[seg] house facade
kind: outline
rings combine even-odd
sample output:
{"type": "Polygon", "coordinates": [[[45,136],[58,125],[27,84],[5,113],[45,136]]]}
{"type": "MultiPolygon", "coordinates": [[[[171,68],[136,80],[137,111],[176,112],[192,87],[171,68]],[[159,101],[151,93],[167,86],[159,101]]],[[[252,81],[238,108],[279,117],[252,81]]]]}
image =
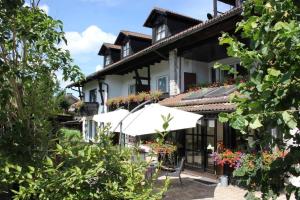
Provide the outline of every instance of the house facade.
{"type": "Polygon", "coordinates": [[[92,120],[94,115],[111,111],[106,102],[112,98],[153,91],[159,91],[163,93],[163,97],[159,103],[163,105],[201,114],[205,117],[192,129],[175,131],[170,134],[170,139],[176,143],[179,157],[186,157],[186,166],[196,170],[201,170],[216,174],[224,173],[223,169],[218,169],[215,165],[209,154],[221,147],[236,148],[239,142],[234,132],[228,125],[218,122],[217,117],[220,112],[232,112],[236,107],[229,102],[229,95],[235,91],[235,87],[229,84],[238,76],[229,74],[213,67],[216,62],[233,66],[239,71],[241,76],[246,76],[247,72],[242,71],[239,65],[239,59],[228,57],[224,46],[220,46],[218,39],[223,32],[234,33],[236,23],[241,20],[241,0],[222,0],[220,1],[231,5],[232,9],[224,13],[218,12],[218,0],[213,0],[214,10],[213,14],[208,14],[208,20],[204,21],[199,20],[161,8],[154,8],[146,20],[144,26],[152,29],[152,35],[147,35],[130,31],[121,30],[114,44],[104,43],[98,52],[104,59],[104,65],[103,69],[87,76],[84,81],[72,84],[68,87],[76,88],[80,95],[81,100],[85,102],[86,107],[82,117],[83,123],[83,133],[86,140],[92,139],[96,133],[97,123],[92,120]],[[199,86],[207,89],[198,89],[190,90],[199,86]]]}

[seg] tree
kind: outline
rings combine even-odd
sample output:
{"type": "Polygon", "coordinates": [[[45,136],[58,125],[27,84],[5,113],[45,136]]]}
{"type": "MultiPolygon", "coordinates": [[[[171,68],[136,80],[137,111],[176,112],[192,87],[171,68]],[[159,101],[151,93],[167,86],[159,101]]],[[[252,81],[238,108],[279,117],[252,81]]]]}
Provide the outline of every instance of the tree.
{"type": "Polygon", "coordinates": [[[69,52],[64,50],[60,47],[62,43],[67,43],[64,35],[62,22],[54,19],[49,16],[38,7],[39,1],[30,0],[30,5],[24,5],[24,0],[1,0],[0,3],[0,103],[0,155],[3,160],[9,159],[22,165],[32,162],[39,161],[39,159],[46,155],[49,148],[49,143],[51,136],[52,125],[49,119],[54,115],[57,106],[53,97],[58,90],[58,83],[56,75],[58,71],[62,72],[65,80],[68,79],[75,81],[82,77],[78,66],[72,64],[72,60],[69,52]]]}
{"type": "MultiPolygon", "coordinates": [[[[296,187],[286,180],[293,176],[300,176],[299,160],[300,156],[299,114],[300,92],[300,36],[299,9],[292,0],[246,0],[243,6],[243,15],[244,19],[237,25],[236,32],[241,34],[244,41],[250,41],[250,44],[243,43],[237,38],[228,34],[224,34],[219,42],[228,46],[227,50],[229,55],[240,59],[241,65],[251,72],[249,80],[243,83],[238,84],[238,93],[233,96],[232,100],[237,106],[236,111],[232,113],[228,114],[223,113],[218,116],[221,122],[229,122],[232,127],[239,130],[247,137],[251,131],[255,132],[254,139],[256,145],[262,153],[266,149],[279,149],[284,151],[286,155],[280,156],[273,161],[267,171],[261,170],[259,166],[256,171],[251,172],[251,176],[247,177],[247,185],[250,193],[259,187],[263,193],[263,198],[266,199],[271,196],[276,197],[283,188],[289,197],[291,193],[295,193],[296,198],[300,198],[300,190],[296,187]]],[[[259,158],[255,159],[263,159],[261,153],[259,158]]],[[[253,197],[249,192],[248,198],[253,197]]]]}

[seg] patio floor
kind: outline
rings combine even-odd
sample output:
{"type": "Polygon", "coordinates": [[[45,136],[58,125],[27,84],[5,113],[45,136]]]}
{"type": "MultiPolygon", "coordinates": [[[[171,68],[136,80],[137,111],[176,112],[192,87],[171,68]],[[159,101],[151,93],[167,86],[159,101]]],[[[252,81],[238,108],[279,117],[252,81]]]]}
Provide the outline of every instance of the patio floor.
{"type": "MultiPolygon", "coordinates": [[[[224,187],[216,185],[209,186],[194,180],[199,179],[206,181],[213,182],[217,182],[216,179],[213,179],[202,176],[197,176],[186,173],[182,173],[182,180],[183,184],[182,186],[177,178],[171,178],[171,182],[170,187],[165,196],[163,200],[231,200],[235,200],[244,199],[244,195],[246,194],[246,190],[231,185],[227,187],[224,187]]],[[[284,200],[287,198],[283,195],[277,200],[284,200]]],[[[165,177],[163,176],[159,179],[164,179],[165,177]]],[[[259,193],[255,194],[259,196],[259,193]]],[[[295,198],[290,198],[293,199],[295,198]]]]}

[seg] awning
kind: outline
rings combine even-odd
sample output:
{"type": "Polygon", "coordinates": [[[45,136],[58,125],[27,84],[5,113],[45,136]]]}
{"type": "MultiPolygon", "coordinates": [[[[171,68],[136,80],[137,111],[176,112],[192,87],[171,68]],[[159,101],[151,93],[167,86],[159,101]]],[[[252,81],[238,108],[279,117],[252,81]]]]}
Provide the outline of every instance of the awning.
{"type": "MultiPolygon", "coordinates": [[[[129,111],[124,109],[118,109],[118,110],[106,113],[102,113],[94,116],[93,119],[95,121],[99,123],[99,125],[103,124],[104,125],[110,124],[111,129],[109,130],[112,131],[117,127],[121,120],[123,120],[125,116],[129,114],[129,111]]],[[[119,126],[116,131],[119,132],[119,126]]]]}
{"type": "MultiPolygon", "coordinates": [[[[192,128],[196,127],[196,122],[203,116],[198,114],[197,114],[180,110],[173,108],[162,106],[158,104],[151,104],[146,106],[142,109],[135,112],[129,115],[122,123],[122,133],[125,133],[127,135],[136,136],[156,133],[156,130],[163,131],[163,126],[164,120],[163,122],[162,116],[166,116],[169,114],[173,118],[170,122],[167,131],[171,131],[185,129],[192,128]]],[[[116,132],[120,132],[119,128],[116,132]]]]}

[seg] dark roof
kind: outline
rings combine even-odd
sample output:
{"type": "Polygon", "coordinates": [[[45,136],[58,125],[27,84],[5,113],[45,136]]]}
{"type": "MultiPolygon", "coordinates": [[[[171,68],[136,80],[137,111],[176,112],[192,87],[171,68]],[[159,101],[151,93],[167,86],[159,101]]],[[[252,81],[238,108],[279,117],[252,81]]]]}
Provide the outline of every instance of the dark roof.
{"type": "Polygon", "coordinates": [[[93,73],[87,76],[85,80],[81,82],[68,85],[67,87],[77,86],[81,84],[83,82],[83,83],[96,78],[100,76],[107,75],[110,71],[115,69],[124,64],[140,57],[149,55],[150,53],[158,51],[161,48],[165,47],[174,43],[186,37],[205,30],[221,22],[229,19],[235,16],[239,16],[242,12],[242,8],[240,7],[236,7],[225,13],[202,23],[194,26],[181,32],[167,38],[163,39],[144,49],[134,54],[128,56],[110,65],[109,65],[103,69],[93,73]]]}
{"type": "Polygon", "coordinates": [[[217,0],[219,1],[227,4],[234,5],[235,5],[236,1],[237,0],[217,0]]]}
{"type": "Polygon", "coordinates": [[[125,37],[131,37],[136,38],[142,40],[150,41],[151,43],[152,39],[152,36],[141,33],[129,31],[121,30],[115,42],[115,45],[120,45],[120,43],[123,39],[125,37]]]}
{"type": "Polygon", "coordinates": [[[121,46],[113,44],[107,43],[103,43],[103,44],[100,49],[98,55],[104,55],[106,50],[108,49],[112,49],[115,50],[120,51],[121,47],[121,46]]]}
{"type": "Polygon", "coordinates": [[[191,112],[219,112],[223,111],[228,112],[235,110],[236,106],[232,103],[230,103],[229,96],[231,94],[236,91],[236,87],[234,85],[230,85],[228,86],[224,86],[213,88],[212,89],[215,90],[220,91],[224,91],[222,94],[215,96],[212,97],[208,95],[204,96],[200,96],[196,98],[197,94],[200,94],[207,91],[211,89],[211,88],[203,88],[199,90],[178,95],[173,97],[167,98],[159,102],[161,105],[170,107],[174,107],[183,110],[191,112]],[[229,89],[225,92],[224,89],[229,89]],[[188,98],[192,96],[194,98],[188,98]],[[234,88],[235,90],[232,89],[234,88]],[[226,92],[229,91],[231,92],[226,92]]]}
{"type": "Polygon", "coordinates": [[[207,104],[203,105],[189,106],[180,107],[176,108],[178,109],[189,112],[197,112],[201,113],[207,112],[205,113],[210,112],[218,113],[221,112],[231,112],[235,110],[236,108],[236,106],[234,104],[230,103],[221,103],[219,104],[207,104]]]}
{"type": "Polygon", "coordinates": [[[197,24],[202,23],[202,21],[191,17],[168,10],[161,8],[155,7],[151,12],[147,19],[146,20],[144,24],[145,28],[146,27],[152,28],[152,21],[155,17],[157,15],[163,15],[172,17],[180,20],[189,23],[196,25],[197,24]]]}

